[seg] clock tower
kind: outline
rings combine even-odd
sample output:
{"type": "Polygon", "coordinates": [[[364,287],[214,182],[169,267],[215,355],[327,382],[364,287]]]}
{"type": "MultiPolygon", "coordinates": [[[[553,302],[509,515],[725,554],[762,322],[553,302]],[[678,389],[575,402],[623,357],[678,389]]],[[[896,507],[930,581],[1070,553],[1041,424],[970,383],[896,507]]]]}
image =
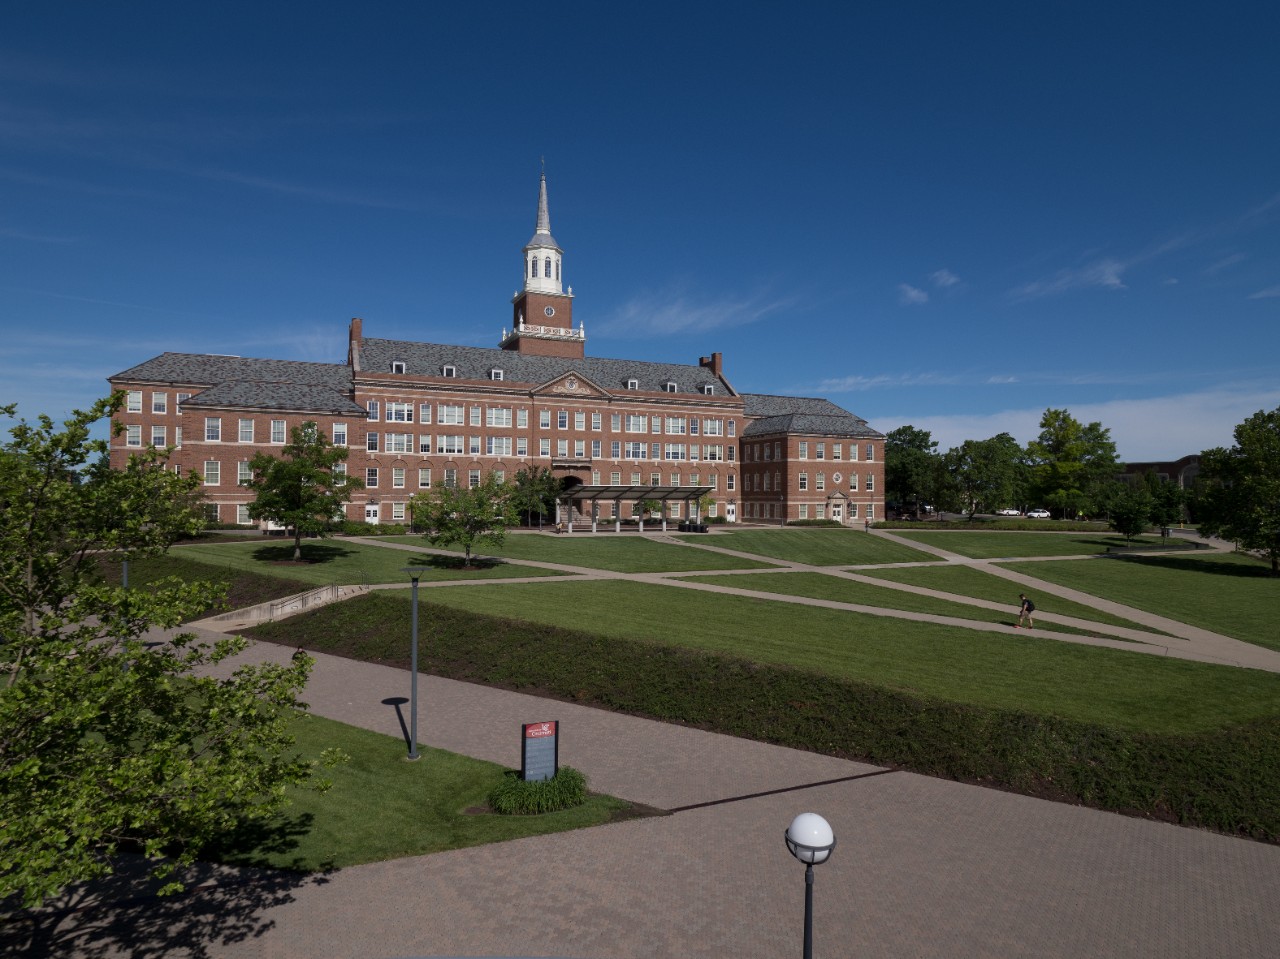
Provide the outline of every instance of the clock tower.
{"type": "Polygon", "coordinates": [[[501,348],[527,354],[567,357],[583,357],[585,350],[585,333],[581,325],[575,330],[572,323],[572,287],[567,294],[563,291],[561,275],[563,251],[551,234],[545,172],[541,175],[535,232],[523,250],[523,290],[513,297],[513,327],[503,333],[501,348]]]}

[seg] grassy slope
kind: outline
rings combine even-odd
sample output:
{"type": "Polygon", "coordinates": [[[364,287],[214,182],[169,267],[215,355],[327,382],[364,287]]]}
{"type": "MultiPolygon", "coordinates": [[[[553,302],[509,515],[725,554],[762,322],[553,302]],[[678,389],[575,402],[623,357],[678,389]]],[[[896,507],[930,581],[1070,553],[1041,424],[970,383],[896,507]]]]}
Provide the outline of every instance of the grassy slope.
{"type": "MultiPolygon", "coordinates": [[[[1127,545],[1124,537],[1113,534],[1064,534],[1058,533],[961,531],[911,532],[894,533],[907,539],[950,551],[971,558],[1011,558],[1041,556],[1092,555],[1105,554],[1108,548],[1122,548],[1127,545]]],[[[1134,543],[1159,548],[1159,538],[1135,538],[1134,543]]]]}
{"type": "Polygon", "coordinates": [[[290,791],[291,804],[269,826],[248,828],[230,838],[219,848],[206,850],[205,857],[231,863],[311,871],[404,857],[589,826],[607,821],[629,805],[612,797],[593,795],[582,807],[539,816],[501,816],[489,813],[467,813],[468,808],[483,807],[488,793],[506,773],[499,765],[420,746],[421,759],[407,763],[405,741],[313,716],[297,723],[295,735],[300,753],[313,756],[332,746],[343,750],[351,760],[325,772],[333,787],[325,794],[299,789],[290,791]]]}
{"type": "MultiPolygon", "coordinates": [[[[636,532],[622,536],[593,536],[589,534],[514,534],[507,536],[501,547],[480,547],[475,552],[485,555],[550,562],[620,572],[670,572],[721,569],[767,568],[772,564],[716,554],[650,539],[636,532]]],[[[388,537],[390,541],[423,545],[422,537],[388,537]]]]}
{"type": "MultiPolygon", "coordinates": [[[[818,566],[846,566],[929,561],[937,557],[891,541],[845,529],[748,529],[711,535],[685,534],[678,539],[788,561],[818,566]]],[[[713,568],[732,568],[721,565],[713,568]]]]}
{"type": "Polygon", "coordinates": [[[1280,580],[1270,576],[1267,563],[1246,555],[1197,553],[1184,555],[1131,556],[1096,562],[1042,562],[1007,565],[1010,569],[1162,615],[1272,649],[1280,650],[1280,580]]]}
{"type": "MultiPolygon", "coordinates": [[[[500,588],[427,591],[423,603],[500,616],[517,611],[525,621],[583,630],[595,636],[689,648],[927,695],[948,701],[1052,715],[1135,730],[1184,731],[1211,729],[1280,713],[1280,676],[1078,645],[1028,635],[1006,637],[955,628],[644,584],[607,581],[504,585],[500,588]]],[[[407,662],[408,597],[383,593],[256,629],[252,635],[271,641],[397,664],[407,662]]],[[[422,617],[427,663],[432,653],[433,615],[428,604],[422,617]]]]}
{"type": "MultiPolygon", "coordinates": [[[[422,570],[421,581],[504,578],[559,575],[555,572],[537,568],[504,564],[478,564],[480,568],[464,571],[454,558],[367,545],[339,539],[303,543],[303,565],[293,565],[293,543],[267,542],[185,546],[180,548],[181,555],[209,565],[290,579],[306,585],[378,583],[408,583],[405,567],[416,567],[422,570]]],[[[426,545],[421,537],[406,537],[414,546],[426,545]]]]}

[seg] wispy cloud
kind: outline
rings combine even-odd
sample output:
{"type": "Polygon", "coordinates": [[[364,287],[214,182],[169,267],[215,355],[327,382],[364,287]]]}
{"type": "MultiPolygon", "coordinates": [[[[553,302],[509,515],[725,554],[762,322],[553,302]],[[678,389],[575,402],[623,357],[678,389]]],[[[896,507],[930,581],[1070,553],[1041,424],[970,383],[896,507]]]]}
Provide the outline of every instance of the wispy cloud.
{"type": "MultiPolygon", "coordinates": [[[[1219,389],[1139,399],[1130,399],[1069,406],[1072,416],[1084,422],[1098,421],[1109,430],[1122,460],[1143,462],[1171,460],[1212,447],[1232,445],[1234,426],[1260,409],[1273,409],[1280,405],[1280,389],[1262,388],[1237,390],[1219,389]]],[[[892,415],[874,417],[872,425],[883,433],[907,424],[929,431],[944,451],[970,439],[986,438],[1007,431],[1023,444],[1039,435],[1039,424],[1044,408],[1009,409],[991,413],[912,416],[892,415]]]]}
{"type": "Polygon", "coordinates": [[[904,305],[917,305],[927,303],[929,299],[929,293],[923,290],[906,283],[900,283],[898,287],[900,303],[904,305]]]}
{"type": "Polygon", "coordinates": [[[64,244],[76,242],[73,238],[69,237],[35,233],[10,228],[0,227],[0,238],[12,239],[27,242],[46,244],[64,244]]]}
{"type": "Polygon", "coordinates": [[[631,299],[619,307],[609,316],[594,323],[594,331],[603,335],[632,338],[653,335],[730,329],[749,325],[794,305],[795,298],[775,298],[763,293],[748,297],[699,302],[692,297],[680,294],[668,295],[655,291],[631,299]]]}
{"type": "Polygon", "coordinates": [[[1241,262],[1247,258],[1246,254],[1238,252],[1226,256],[1212,263],[1201,271],[1205,275],[1213,275],[1241,262]]]}
{"type": "Polygon", "coordinates": [[[1280,285],[1276,285],[1258,291],[1250,295],[1248,299],[1263,299],[1280,297],[1280,285]]]}
{"type": "Polygon", "coordinates": [[[1028,300],[1048,296],[1060,295],[1069,291],[1087,288],[1098,288],[1116,290],[1126,289],[1122,276],[1132,263],[1109,257],[1096,260],[1081,267],[1060,270],[1051,276],[1025,284],[1012,290],[1009,295],[1013,300],[1028,300]]]}
{"type": "Polygon", "coordinates": [[[960,278],[948,269],[944,268],[936,271],[930,274],[929,279],[935,286],[944,289],[952,287],[956,285],[960,282],[960,278]]]}

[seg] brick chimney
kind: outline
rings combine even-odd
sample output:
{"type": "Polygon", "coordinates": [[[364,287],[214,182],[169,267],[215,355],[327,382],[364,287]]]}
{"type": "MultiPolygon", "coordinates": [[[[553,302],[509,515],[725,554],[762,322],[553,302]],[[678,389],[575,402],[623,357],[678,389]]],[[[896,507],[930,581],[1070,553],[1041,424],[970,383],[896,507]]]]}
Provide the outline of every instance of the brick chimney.
{"type": "Polygon", "coordinates": [[[700,357],[699,364],[701,367],[709,369],[712,373],[718,377],[722,375],[722,353],[716,352],[709,357],[700,357]]]}
{"type": "Polygon", "coordinates": [[[353,371],[357,371],[361,368],[360,357],[360,351],[362,344],[362,318],[352,318],[349,333],[349,347],[347,361],[348,365],[352,367],[353,371]]]}

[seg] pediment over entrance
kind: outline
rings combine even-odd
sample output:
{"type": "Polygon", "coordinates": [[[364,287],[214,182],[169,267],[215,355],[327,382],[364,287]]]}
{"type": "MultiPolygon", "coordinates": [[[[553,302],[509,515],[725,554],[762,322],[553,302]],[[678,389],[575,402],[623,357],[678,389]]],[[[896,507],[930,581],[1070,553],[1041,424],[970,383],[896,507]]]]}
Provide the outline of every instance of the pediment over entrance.
{"type": "Polygon", "coordinates": [[[553,394],[580,397],[606,397],[608,393],[582,374],[575,371],[571,371],[544,384],[533,391],[537,395],[553,394]]]}

